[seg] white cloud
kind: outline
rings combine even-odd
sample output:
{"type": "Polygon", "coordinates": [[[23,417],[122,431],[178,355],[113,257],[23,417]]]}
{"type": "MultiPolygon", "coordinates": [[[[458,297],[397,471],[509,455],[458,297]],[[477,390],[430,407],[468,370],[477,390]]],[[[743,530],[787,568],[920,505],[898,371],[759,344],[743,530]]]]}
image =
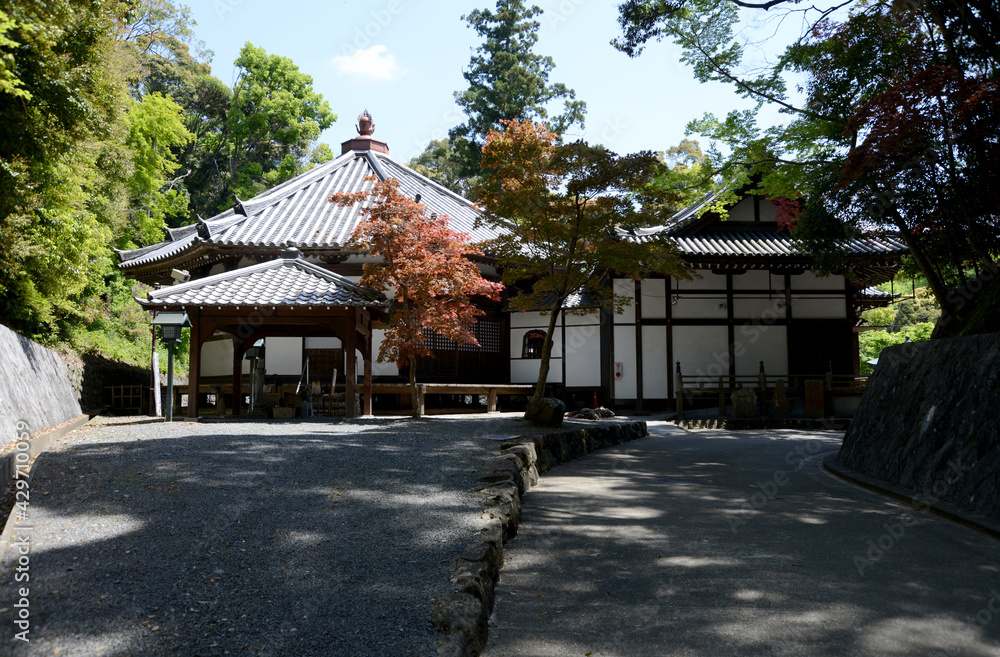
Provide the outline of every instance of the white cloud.
{"type": "Polygon", "coordinates": [[[398,65],[395,55],[389,53],[386,45],[374,45],[366,49],[359,49],[349,55],[340,55],[333,58],[332,63],[340,73],[350,75],[356,78],[384,81],[393,80],[406,74],[407,70],[398,65]]]}

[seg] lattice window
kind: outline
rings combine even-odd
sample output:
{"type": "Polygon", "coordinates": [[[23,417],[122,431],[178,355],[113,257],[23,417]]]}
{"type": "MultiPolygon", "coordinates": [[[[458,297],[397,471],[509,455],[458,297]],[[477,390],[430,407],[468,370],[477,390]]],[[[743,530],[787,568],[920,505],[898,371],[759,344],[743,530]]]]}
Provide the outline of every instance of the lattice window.
{"type": "Polygon", "coordinates": [[[453,341],[425,328],[424,333],[426,337],[426,345],[435,352],[442,351],[481,352],[486,353],[497,354],[501,353],[501,323],[493,321],[479,321],[473,327],[473,333],[480,344],[479,348],[471,344],[457,344],[453,341]]]}

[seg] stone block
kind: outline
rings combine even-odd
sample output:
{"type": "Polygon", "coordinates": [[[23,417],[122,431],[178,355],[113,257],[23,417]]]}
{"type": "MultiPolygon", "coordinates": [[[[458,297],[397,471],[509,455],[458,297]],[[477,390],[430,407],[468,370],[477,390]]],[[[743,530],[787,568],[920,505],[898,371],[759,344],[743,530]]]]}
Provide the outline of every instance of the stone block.
{"type": "Polygon", "coordinates": [[[825,416],[825,397],[824,382],[820,380],[805,380],[805,409],[806,417],[812,419],[818,419],[825,416]]]}
{"type": "Polygon", "coordinates": [[[545,426],[560,427],[563,422],[565,411],[565,404],[561,400],[552,398],[542,398],[537,400],[530,402],[524,416],[528,420],[533,423],[540,426],[545,426]]]}
{"type": "Polygon", "coordinates": [[[439,597],[434,602],[431,614],[432,625],[453,637],[458,636],[464,637],[474,654],[479,654],[486,645],[488,630],[488,613],[483,602],[474,596],[464,593],[456,593],[439,597]]]}
{"type": "Polygon", "coordinates": [[[777,417],[787,417],[790,413],[790,403],[786,389],[785,384],[783,380],[778,380],[774,387],[772,402],[772,408],[773,414],[777,417]]]}
{"type": "Polygon", "coordinates": [[[757,396],[755,391],[751,388],[741,388],[731,393],[731,401],[733,412],[733,417],[738,418],[749,418],[757,416],[757,396]]]}

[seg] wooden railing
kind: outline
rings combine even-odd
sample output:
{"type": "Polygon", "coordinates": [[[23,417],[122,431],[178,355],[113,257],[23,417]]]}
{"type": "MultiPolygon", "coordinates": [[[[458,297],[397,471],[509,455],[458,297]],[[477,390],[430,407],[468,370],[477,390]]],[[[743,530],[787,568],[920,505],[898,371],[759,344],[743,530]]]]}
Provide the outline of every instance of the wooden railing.
{"type": "MultiPolygon", "coordinates": [[[[497,396],[502,395],[532,395],[536,386],[532,384],[449,384],[419,383],[417,386],[419,411],[422,416],[425,411],[425,399],[427,394],[472,395],[487,396],[487,412],[497,412],[497,396]]],[[[409,384],[372,384],[372,394],[389,394],[408,395],[412,392],[409,384]]]]}

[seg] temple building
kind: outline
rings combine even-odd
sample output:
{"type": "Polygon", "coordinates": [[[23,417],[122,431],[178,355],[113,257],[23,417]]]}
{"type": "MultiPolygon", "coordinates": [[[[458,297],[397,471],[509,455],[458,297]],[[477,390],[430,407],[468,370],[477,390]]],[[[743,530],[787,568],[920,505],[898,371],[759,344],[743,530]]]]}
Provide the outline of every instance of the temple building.
{"type": "MultiPolygon", "coordinates": [[[[192,322],[190,387],[201,392],[226,386],[246,392],[233,396],[228,408],[239,412],[250,389],[250,365],[242,355],[262,338],[266,343],[262,385],[304,379],[329,383],[336,372],[341,385],[354,393],[356,372],[366,414],[372,412],[372,385],[405,381],[394,363],[375,363],[388,304],[383,294],[358,287],[367,254],[349,248],[350,236],[362,217],[360,205],[338,206],[327,201],[333,193],[363,191],[373,185],[369,177],[398,179],[400,191],[428,207],[426,211],[448,216],[454,228],[481,242],[495,234],[480,222],[474,204],[391,158],[388,145],[374,137],[374,122],[367,111],[359,117],[358,135],[342,144],[342,155],[217,215],[177,229],[168,229],[164,242],[118,254],[122,271],[131,278],[159,287],[139,302],[150,311],[186,311],[192,322]]],[[[615,278],[615,291],[633,300],[619,315],[602,309],[562,317],[556,334],[549,378],[553,393],[578,404],[666,407],[676,395],[675,375],[678,365],[686,375],[727,376],[757,375],[763,362],[769,375],[834,373],[854,376],[858,370],[857,328],[861,309],[889,301],[871,286],[892,279],[907,248],[897,239],[854,239],[841,245],[848,255],[846,268],[839,275],[821,276],[814,272],[816,260],[775,221],[774,206],[765,198],[745,193],[725,220],[696,204],[654,231],[621,232],[622,239],[645,240],[656,234],[674,240],[693,271],[694,279],[652,278],[637,282],[615,278]]],[[[434,335],[429,337],[435,356],[418,362],[418,382],[465,384],[530,384],[537,380],[540,345],[549,321],[537,313],[510,313],[504,301],[483,305],[486,314],[474,327],[480,346],[458,345],[434,335]]],[[[485,278],[498,279],[495,262],[487,256],[475,260],[485,278]]],[[[587,298],[578,295],[569,303],[587,309],[587,298]]],[[[199,395],[195,395],[188,414],[199,413],[199,395]]]]}

